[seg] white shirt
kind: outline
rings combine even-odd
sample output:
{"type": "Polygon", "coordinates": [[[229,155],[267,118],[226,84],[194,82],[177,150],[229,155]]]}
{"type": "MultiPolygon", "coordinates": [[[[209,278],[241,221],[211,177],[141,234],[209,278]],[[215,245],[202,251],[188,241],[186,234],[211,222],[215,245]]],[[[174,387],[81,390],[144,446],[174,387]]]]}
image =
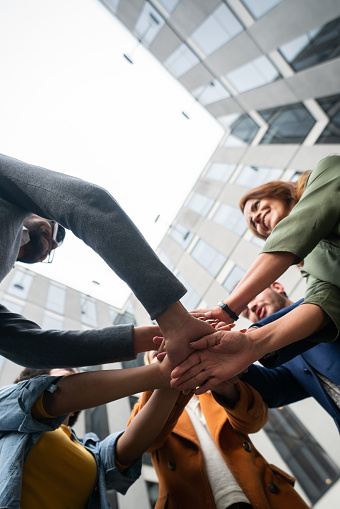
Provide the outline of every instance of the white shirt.
{"type": "Polygon", "coordinates": [[[194,395],[186,406],[186,410],[190,418],[198,438],[202,451],[205,469],[213,495],[215,503],[217,509],[224,509],[235,503],[243,502],[250,503],[243,491],[232,474],[219,449],[211,435],[200,405],[199,397],[194,395]]]}

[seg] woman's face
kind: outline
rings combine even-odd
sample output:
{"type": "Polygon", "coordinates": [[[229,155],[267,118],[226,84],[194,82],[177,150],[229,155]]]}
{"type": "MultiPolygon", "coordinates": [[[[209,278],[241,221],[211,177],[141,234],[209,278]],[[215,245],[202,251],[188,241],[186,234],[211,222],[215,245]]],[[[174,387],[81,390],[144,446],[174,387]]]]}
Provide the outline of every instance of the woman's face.
{"type": "Polygon", "coordinates": [[[267,238],[278,223],[283,219],[288,216],[293,206],[284,201],[277,198],[270,197],[266,197],[261,199],[249,199],[246,203],[244,209],[244,215],[249,226],[252,226],[262,237],[267,238]]]}

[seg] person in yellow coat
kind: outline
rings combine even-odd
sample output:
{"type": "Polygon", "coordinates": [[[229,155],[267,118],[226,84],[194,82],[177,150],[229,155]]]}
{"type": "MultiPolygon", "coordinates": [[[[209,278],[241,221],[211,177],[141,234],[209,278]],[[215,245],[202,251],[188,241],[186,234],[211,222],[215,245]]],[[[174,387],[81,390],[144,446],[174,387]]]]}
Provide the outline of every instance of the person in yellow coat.
{"type": "Polygon", "coordinates": [[[268,410],[259,393],[245,382],[239,381],[235,384],[229,383],[220,384],[213,393],[209,392],[199,396],[179,394],[170,389],[150,391],[145,392],[133,409],[129,423],[133,420],[141,409],[152,400],[155,407],[157,398],[164,405],[165,397],[173,407],[163,430],[155,439],[149,450],[159,481],[159,498],[156,504],[156,509],[282,509],[308,509],[307,505],[294,489],[294,478],[275,466],[268,463],[257,450],[249,438],[248,433],[255,433],[263,427],[268,417],[268,410]]]}

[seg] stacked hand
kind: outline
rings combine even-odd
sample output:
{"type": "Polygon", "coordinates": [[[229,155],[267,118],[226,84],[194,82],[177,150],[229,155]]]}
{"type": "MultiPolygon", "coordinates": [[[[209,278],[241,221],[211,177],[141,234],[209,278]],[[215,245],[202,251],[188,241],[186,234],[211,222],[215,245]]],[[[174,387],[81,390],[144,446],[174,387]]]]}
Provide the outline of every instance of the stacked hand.
{"type": "MultiPolygon", "coordinates": [[[[240,331],[228,331],[221,329],[190,344],[196,351],[172,371],[171,376],[172,377],[171,386],[183,391],[196,388],[196,394],[200,394],[212,389],[223,382],[236,376],[240,373],[247,369],[249,365],[256,360],[256,353],[250,336],[240,331]]],[[[230,380],[232,383],[236,380],[230,380]]]]}

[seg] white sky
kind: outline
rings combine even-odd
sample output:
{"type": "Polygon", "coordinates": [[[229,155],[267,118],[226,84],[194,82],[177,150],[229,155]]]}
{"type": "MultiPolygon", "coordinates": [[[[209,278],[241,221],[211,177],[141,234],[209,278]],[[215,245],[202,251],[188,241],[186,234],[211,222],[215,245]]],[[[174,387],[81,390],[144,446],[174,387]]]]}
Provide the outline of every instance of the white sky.
{"type": "MultiPolygon", "coordinates": [[[[129,64],[122,56],[124,52],[131,53],[136,45],[136,40],[105,8],[98,0],[0,0],[0,152],[34,164],[89,180],[108,189],[132,218],[152,246],[156,248],[167,229],[217,145],[223,133],[222,129],[206,111],[200,107],[178,82],[140,45],[133,54],[134,64],[129,64]],[[181,114],[181,110],[190,111],[190,121],[181,114]],[[159,213],[161,217],[160,222],[154,222],[159,213]]],[[[36,264],[29,268],[121,308],[130,293],[126,285],[121,282],[98,256],[68,231],[62,249],[57,250],[53,264],[36,264]],[[100,282],[100,286],[93,284],[92,280],[100,282]]]]}

